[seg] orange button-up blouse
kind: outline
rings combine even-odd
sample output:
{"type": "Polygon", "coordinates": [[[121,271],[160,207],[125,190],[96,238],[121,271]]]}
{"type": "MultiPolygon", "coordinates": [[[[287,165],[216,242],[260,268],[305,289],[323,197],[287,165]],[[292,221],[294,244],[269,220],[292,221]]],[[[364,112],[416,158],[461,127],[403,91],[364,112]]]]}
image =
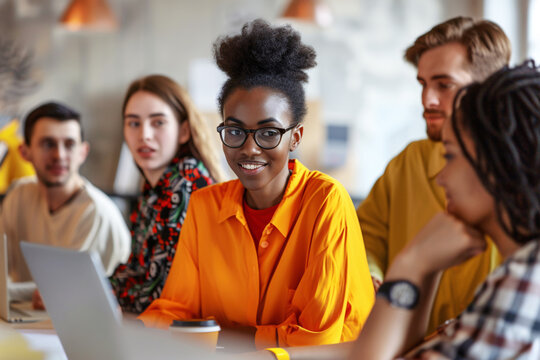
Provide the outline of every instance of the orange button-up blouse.
{"type": "Polygon", "coordinates": [[[245,189],[237,179],[198,190],[192,195],[172,266],[161,297],[153,302],[139,317],[148,326],[165,328],[175,319],[216,317],[222,327],[245,326],[256,327],[256,347],[314,345],[355,340],[374,302],[374,291],[368,267],[360,228],[352,201],[343,186],[330,177],[317,171],[310,171],[296,160],[290,160],[289,165],[292,172],[282,200],[256,248],[245,219],[242,207],[242,201],[245,189]]]}

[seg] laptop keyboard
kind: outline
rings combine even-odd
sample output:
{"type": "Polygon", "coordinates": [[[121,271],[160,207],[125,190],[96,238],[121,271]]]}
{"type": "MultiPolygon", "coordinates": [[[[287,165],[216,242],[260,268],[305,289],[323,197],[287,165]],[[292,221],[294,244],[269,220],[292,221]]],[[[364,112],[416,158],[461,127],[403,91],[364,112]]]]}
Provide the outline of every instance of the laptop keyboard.
{"type": "Polygon", "coordinates": [[[35,319],[32,315],[25,311],[16,307],[12,305],[11,307],[10,305],[10,314],[9,312],[10,318],[10,322],[24,322],[35,321],[38,319],[35,319]]]}

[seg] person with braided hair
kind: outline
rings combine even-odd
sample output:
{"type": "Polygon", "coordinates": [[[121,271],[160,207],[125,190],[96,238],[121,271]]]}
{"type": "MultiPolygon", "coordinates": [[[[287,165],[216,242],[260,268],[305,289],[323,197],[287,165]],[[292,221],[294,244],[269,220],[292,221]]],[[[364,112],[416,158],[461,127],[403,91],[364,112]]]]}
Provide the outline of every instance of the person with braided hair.
{"type": "Polygon", "coordinates": [[[447,201],[446,212],[437,214],[396,258],[390,267],[384,283],[403,284],[402,294],[406,292],[419,301],[409,301],[406,307],[391,296],[377,296],[376,303],[350,358],[381,359],[392,359],[420,340],[425,329],[420,325],[431,309],[435,284],[442,271],[456,265],[485,250],[486,246],[484,235],[490,236],[505,261],[489,275],[477,290],[473,300],[461,314],[431,339],[410,354],[410,358],[491,359],[540,359],[540,192],[540,70],[530,61],[514,68],[505,68],[492,75],[485,82],[472,84],[458,92],[454,105],[453,117],[443,125],[442,140],[445,150],[446,165],[436,179],[445,190],[447,201]]]}
{"type": "Polygon", "coordinates": [[[243,25],[241,34],[218,39],[214,44],[214,54],[217,64],[228,76],[218,100],[223,122],[217,129],[221,139],[226,160],[239,179],[201,189],[192,195],[170,273],[160,298],[154,301],[139,317],[146,325],[165,328],[174,320],[215,317],[223,328],[250,328],[257,348],[338,343],[356,339],[374,301],[374,293],[359,226],[352,201],[343,186],[327,175],[306,169],[298,160],[288,158],[289,154],[298,147],[303,135],[302,120],[306,111],[303,84],[308,78],[305,70],[315,66],[315,51],[302,43],[299,34],[289,26],[273,27],[261,19],[243,25]]]}

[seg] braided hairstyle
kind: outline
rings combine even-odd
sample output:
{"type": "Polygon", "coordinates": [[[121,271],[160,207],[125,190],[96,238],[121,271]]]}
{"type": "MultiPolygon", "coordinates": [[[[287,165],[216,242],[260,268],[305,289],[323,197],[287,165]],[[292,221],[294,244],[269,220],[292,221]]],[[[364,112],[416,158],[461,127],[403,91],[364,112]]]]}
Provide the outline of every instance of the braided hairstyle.
{"type": "Polygon", "coordinates": [[[300,123],[306,113],[305,96],[302,84],[308,81],[308,75],[304,71],[316,65],[316,53],[312,47],[302,44],[300,36],[291,26],[272,27],[265,21],[260,18],[244,25],[240,34],[235,36],[228,36],[217,39],[213,46],[214,57],[219,68],[227,74],[228,79],[223,86],[218,99],[219,110],[222,115],[224,103],[229,95],[237,88],[242,88],[247,90],[257,87],[266,87],[277,91],[286,97],[292,112],[293,124],[300,123]]]}
{"type": "Polygon", "coordinates": [[[473,84],[461,90],[455,99],[452,125],[462,151],[474,169],[484,186],[494,199],[498,220],[506,233],[518,243],[523,244],[531,240],[540,238],[540,73],[533,61],[530,60],[514,68],[506,67],[490,76],[485,82],[473,84]],[[465,147],[463,140],[463,130],[473,140],[475,156],[465,147]]]}

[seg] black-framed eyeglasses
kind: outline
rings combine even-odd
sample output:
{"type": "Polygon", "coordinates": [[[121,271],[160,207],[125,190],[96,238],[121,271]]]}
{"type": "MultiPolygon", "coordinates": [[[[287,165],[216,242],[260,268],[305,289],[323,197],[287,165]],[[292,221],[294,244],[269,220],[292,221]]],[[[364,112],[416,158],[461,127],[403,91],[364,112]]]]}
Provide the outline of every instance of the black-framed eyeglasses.
{"type": "Polygon", "coordinates": [[[216,128],[224,145],[231,148],[240,148],[247,141],[248,134],[252,133],[256,144],[263,149],[269,150],[277,147],[280,143],[283,134],[297,126],[297,124],[291,126],[285,129],[272,127],[265,127],[257,129],[246,129],[236,126],[227,126],[222,124],[216,128]]]}

